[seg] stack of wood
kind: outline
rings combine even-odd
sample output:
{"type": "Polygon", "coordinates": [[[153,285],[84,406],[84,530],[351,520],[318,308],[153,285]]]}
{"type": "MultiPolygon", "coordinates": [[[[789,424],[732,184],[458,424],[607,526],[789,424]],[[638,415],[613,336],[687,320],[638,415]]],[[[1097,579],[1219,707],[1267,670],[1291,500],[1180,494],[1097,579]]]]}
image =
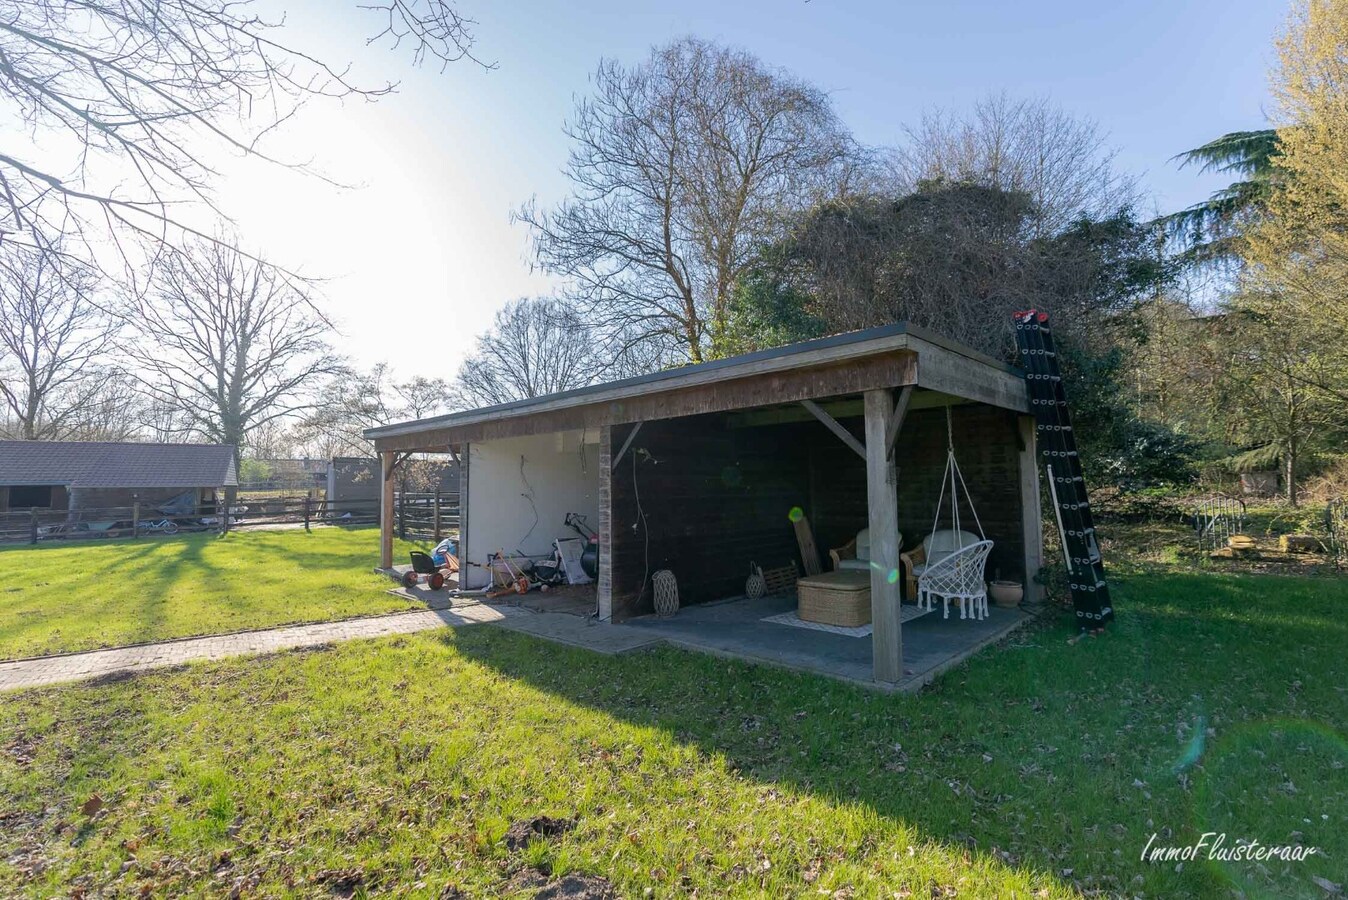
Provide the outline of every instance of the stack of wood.
{"type": "Polygon", "coordinates": [[[1215,550],[1211,554],[1211,558],[1224,558],[1228,559],[1246,557],[1252,555],[1258,550],[1253,538],[1242,534],[1231,535],[1226,547],[1215,550]]]}
{"type": "Polygon", "coordinates": [[[1321,540],[1313,535],[1301,534],[1281,535],[1279,542],[1280,551],[1291,553],[1319,553],[1324,552],[1325,548],[1321,540]]]}

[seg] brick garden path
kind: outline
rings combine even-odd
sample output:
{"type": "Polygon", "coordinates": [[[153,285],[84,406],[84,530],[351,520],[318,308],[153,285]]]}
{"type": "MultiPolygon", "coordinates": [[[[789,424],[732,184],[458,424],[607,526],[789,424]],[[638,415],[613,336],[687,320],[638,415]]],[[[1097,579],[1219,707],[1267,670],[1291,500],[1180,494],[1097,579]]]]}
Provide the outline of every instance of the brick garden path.
{"type": "Polygon", "coordinates": [[[388,615],[197,638],[0,663],[0,691],[72,681],[124,673],[133,673],[200,660],[266,653],[351,639],[410,633],[447,626],[458,626],[500,621],[508,617],[533,614],[516,608],[472,604],[454,609],[426,610],[388,615]]]}

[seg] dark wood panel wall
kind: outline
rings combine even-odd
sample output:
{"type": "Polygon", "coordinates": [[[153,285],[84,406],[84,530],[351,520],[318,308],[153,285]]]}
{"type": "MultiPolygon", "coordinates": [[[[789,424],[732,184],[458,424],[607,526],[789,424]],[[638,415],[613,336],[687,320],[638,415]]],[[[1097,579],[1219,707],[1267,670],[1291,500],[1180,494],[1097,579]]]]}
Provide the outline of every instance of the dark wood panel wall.
{"type": "MultiPolygon", "coordinates": [[[[733,428],[725,415],[716,414],[647,423],[613,473],[611,485],[611,595],[614,620],[652,611],[648,574],[665,567],[675,572],[683,605],[741,595],[751,559],[766,568],[800,560],[789,514],[798,505],[810,516],[824,569],[829,569],[828,549],[848,542],[867,522],[865,461],[816,421],[733,428]],[[639,493],[645,528],[636,502],[639,493]]],[[[1019,440],[1014,413],[988,406],[966,405],[953,408],[957,456],[987,534],[995,543],[987,576],[1020,577],[1023,567],[1018,460],[1019,440]]],[[[899,523],[908,550],[930,532],[945,463],[946,425],[944,408],[911,411],[898,441],[899,523]]],[[[860,439],[862,422],[859,417],[840,420],[860,439]]],[[[966,530],[977,533],[967,504],[961,510],[966,530]]],[[[626,429],[614,429],[612,452],[616,453],[626,429]]]]}
{"type": "MultiPolygon", "coordinates": [[[[798,557],[789,511],[808,502],[808,455],[804,446],[783,444],[779,428],[728,428],[725,416],[718,414],[647,423],[613,472],[611,486],[612,548],[612,601],[615,620],[651,610],[650,584],[638,599],[647,569],[647,536],[649,540],[649,573],[665,567],[675,572],[682,604],[693,604],[742,594],[750,560],[766,567],[783,565],[798,557]]],[[[626,429],[615,429],[614,443],[621,439],[626,429]]]]}
{"type": "MultiPolygon", "coordinates": [[[[1024,548],[1019,491],[1019,436],[1014,413],[985,405],[959,405],[951,408],[957,460],[987,536],[995,542],[987,570],[990,579],[999,569],[1003,577],[1017,579],[1024,571],[1024,548]]],[[[912,410],[907,416],[895,450],[898,469],[898,520],[905,551],[914,548],[930,533],[945,466],[947,443],[945,409],[912,410]]],[[[808,508],[821,553],[850,541],[867,523],[865,468],[861,458],[821,428],[811,431],[809,442],[811,457],[811,500],[808,508]]],[[[964,530],[977,533],[970,507],[961,494],[960,513],[964,530]]],[[[859,436],[863,420],[859,417],[840,420],[859,436]]],[[[950,528],[949,501],[947,497],[939,527],[950,528]]]]}
{"type": "MultiPolygon", "coordinates": [[[[1019,462],[1020,439],[1015,413],[985,405],[963,405],[952,407],[954,437],[957,460],[987,537],[995,542],[987,567],[987,577],[1019,578],[1024,568],[1024,545],[1021,512],[1019,462]]],[[[904,533],[905,549],[916,546],[930,533],[946,459],[947,442],[945,409],[917,412],[905,427],[899,450],[899,522],[904,533]]],[[[973,533],[979,532],[967,503],[960,508],[963,529],[973,533]]],[[[941,520],[941,528],[950,528],[948,495],[941,520]]]]}

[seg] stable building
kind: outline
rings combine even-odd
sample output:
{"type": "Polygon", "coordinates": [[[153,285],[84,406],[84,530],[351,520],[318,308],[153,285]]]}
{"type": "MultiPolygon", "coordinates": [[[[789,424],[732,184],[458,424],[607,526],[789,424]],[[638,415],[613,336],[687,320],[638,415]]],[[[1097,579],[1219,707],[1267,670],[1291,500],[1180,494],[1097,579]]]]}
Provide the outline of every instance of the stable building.
{"type": "Polygon", "coordinates": [[[0,441],[0,512],[36,510],[76,513],[130,507],[137,502],[149,509],[190,493],[194,509],[213,507],[225,488],[238,485],[234,447],[226,445],[111,442],[29,441],[0,441]]]}
{"type": "Polygon", "coordinates": [[[914,611],[910,557],[944,518],[987,538],[986,578],[1019,583],[1027,600],[1037,599],[1042,553],[1036,431],[1022,371],[936,335],[901,323],[502,405],[370,429],[382,469],[381,567],[392,566],[393,488],[399,466],[415,453],[451,453],[459,464],[463,587],[481,587],[492,577],[486,563],[490,554],[539,558],[549,554],[569,512],[581,514],[600,536],[593,611],[600,621],[657,629],[671,642],[892,687],[918,683],[1027,618],[1017,609],[991,608],[991,615],[945,618],[944,609],[914,611]],[[771,571],[793,566],[802,574],[848,566],[848,560],[869,588],[866,637],[787,627],[767,621],[790,613],[794,601],[721,602],[744,597],[751,564],[771,571]],[[654,618],[653,572],[672,572],[682,609],[671,619],[654,618]],[[947,484],[949,449],[954,448],[963,490],[952,509],[947,484]]]}

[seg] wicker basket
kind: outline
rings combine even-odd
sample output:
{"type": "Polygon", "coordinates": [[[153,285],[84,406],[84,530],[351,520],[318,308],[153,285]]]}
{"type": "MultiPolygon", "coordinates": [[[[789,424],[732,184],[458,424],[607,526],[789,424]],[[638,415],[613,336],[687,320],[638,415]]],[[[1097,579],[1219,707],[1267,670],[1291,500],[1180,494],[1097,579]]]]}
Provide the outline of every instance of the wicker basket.
{"type": "Polygon", "coordinates": [[[870,573],[851,570],[842,570],[804,578],[797,583],[798,597],[797,615],[803,620],[842,627],[856,627],[871,623],[870,573]]]}

